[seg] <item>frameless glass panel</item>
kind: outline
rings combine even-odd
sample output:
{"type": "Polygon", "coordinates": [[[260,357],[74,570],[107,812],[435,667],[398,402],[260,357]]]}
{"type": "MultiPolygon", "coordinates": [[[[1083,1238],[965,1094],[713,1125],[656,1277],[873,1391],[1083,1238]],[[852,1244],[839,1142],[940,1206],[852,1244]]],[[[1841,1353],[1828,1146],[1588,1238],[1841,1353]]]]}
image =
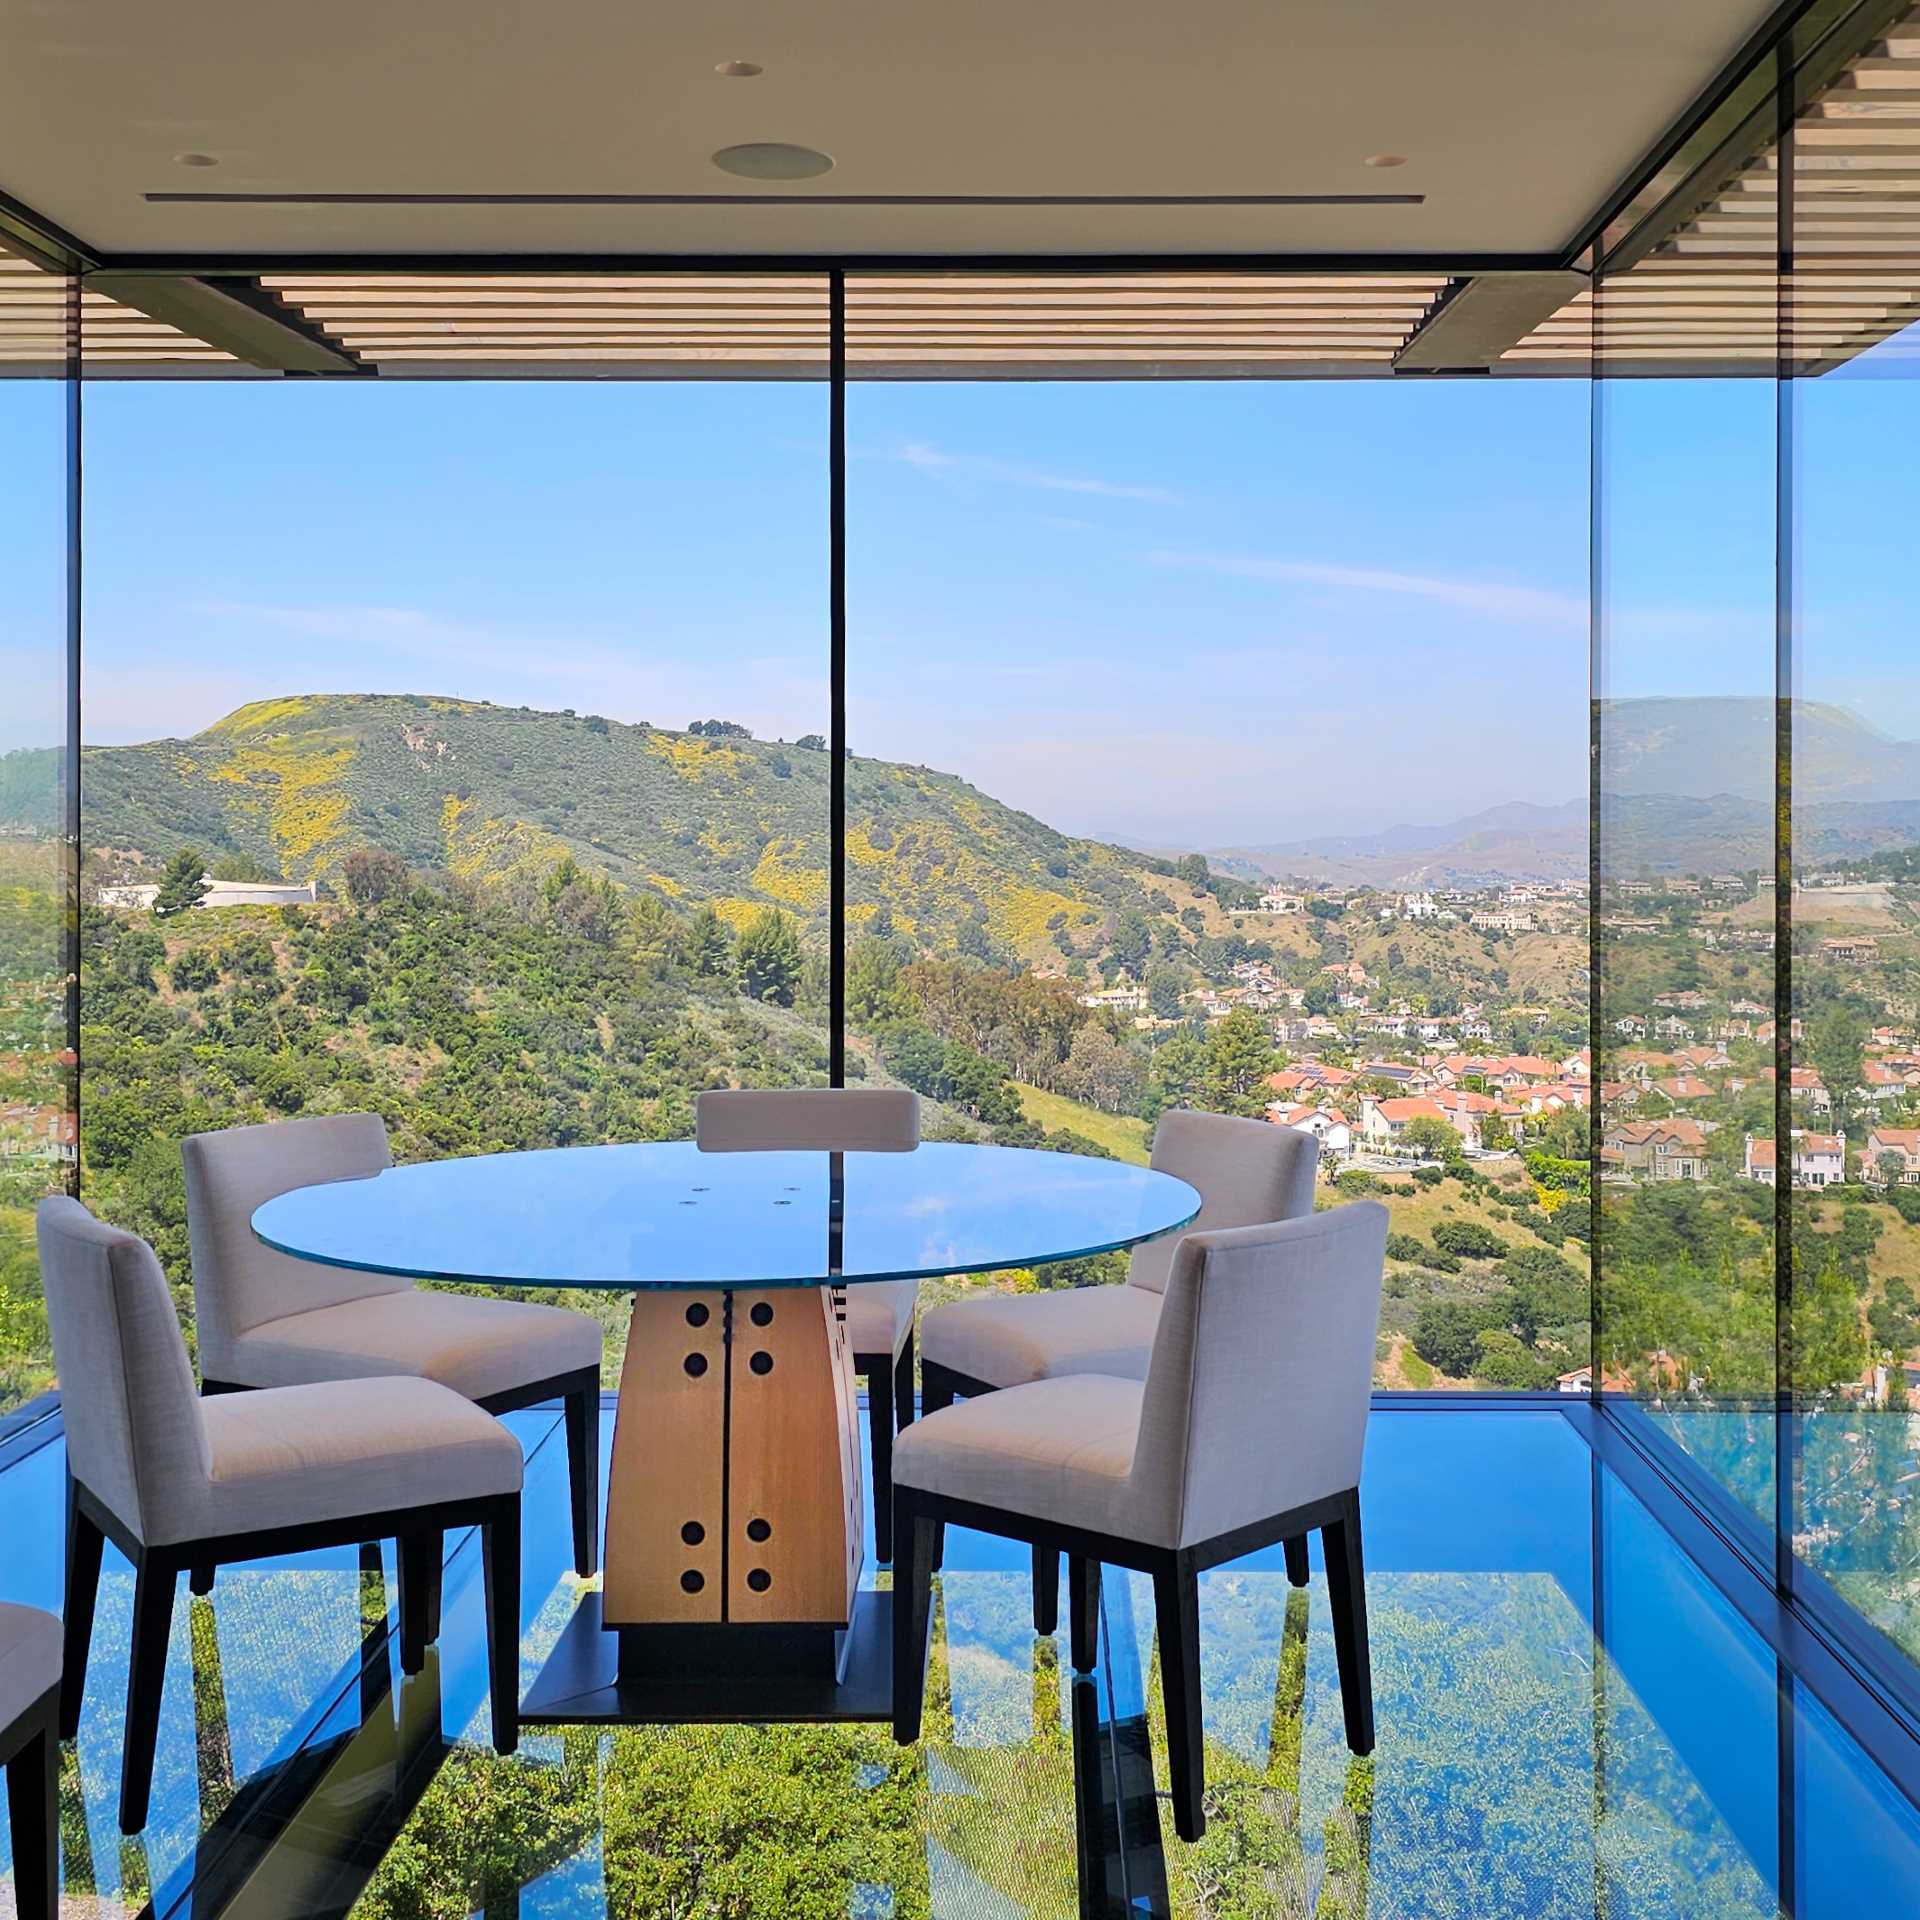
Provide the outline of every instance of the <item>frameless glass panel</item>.
{"type": "MultiPolygon", "coordinates": [[[[89,405],[84,1183],[90,1204],[154,1241],[191,1313],[179,1137],[197,1129],[347,1110],[380,1112],[399,1160],[691,1135],[694,1097],[706,1086],[823,1084],[827,1073],[827,655],[824,283],[816,276],[787,289],[823,323],[794,379],[101,383],[89,405]]],[[[620,1359],[625,1303],[600,1296],[610,1370],[620,1359]]]]}
{"type": "MultiPolygon", "coordinates": [[[[1038,286],[980,275],[907,280],[849,280],[850,742],[848,864],[850,1070],[918,1087],[937,1131],[1143,1159],[1162,1110],[1192,1105],[1313,1131],[1328,1192],[1383,1194],[1396,1214],[1377,1379],[1386,1387],[1549,1387],[1587,1368],[1587,395],[1584,382],[1286,381],[1295,358],[1379,372],[1425,311],[1433,289],[1410,283],[1085,279],[1038,286]],[[1006,365],[1029,377],[994,385],[978,377],[1006,365]]],[[[1119,1281],[1127,1261],[1114,1257],[985,1284],[1054,1286],[1119,1281]]]]}
{"type": "Polygon", "coordinates": [[[1920,709],[1911,668],[1919,571],[1906,525],[1920,463],[1920,230],[1910,209],[1920,185],[1920,52],[1911,25],[1894,31],[1806,109],[1793,133],[1792,272],[1784,291],[1783,327],[1795,377],[1789,383],[1796,698],[1793,705],[1793,1180],[1794,1544],[1803,1559],[1912,1655],[1920,1653],[1919,1441],[1911,1405],[1920,1382],[1920,945],[1920,709]]]}
{"type": "Polygon", "coordinates": [[[1600,798],[1596,1040],[1602,1103],[1596,1348],[1604,1392],[1638,1408],[1734,1498],[1733,1516],[1761,1557],[1773,1518],[1774,1250],[1774,389],[1761,316],[1733,264],[1683,232],[1632,272],[1602,281],[1595,302],[1599,645],[1596,674],[1600,798]],[[1689,329],[1725,304],[1725,333],[1700,344],[1689,329]]]}
{"type": "Polygon", "coordinates": [[[70,1178],[74,1155],[71,1057],[67,1054],[64,940],[66,869],[64,854],[68,669],[68,425],[74,292],[68,278],[0,252],[0,581],[0,664],[8,688],[0,706],[0,1417],[53,1384],[53,1368],[34,1242],[32,1206],[70,1178]]]}

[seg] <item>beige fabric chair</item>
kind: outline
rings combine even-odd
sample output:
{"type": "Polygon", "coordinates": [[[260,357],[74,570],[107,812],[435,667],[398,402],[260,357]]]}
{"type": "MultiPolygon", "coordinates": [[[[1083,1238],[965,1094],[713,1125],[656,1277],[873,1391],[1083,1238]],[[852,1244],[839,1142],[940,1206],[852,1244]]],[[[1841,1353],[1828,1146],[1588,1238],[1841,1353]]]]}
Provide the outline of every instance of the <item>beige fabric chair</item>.
{"type": "Polygon", "coordinates": [[[521,1445],[500,1423],[450,1388],[419,1378],[366,1378],[199,1398],[163,1271],[146,1242],[99,1222],[76,1200],[45,1199],[37,1210],[40,1263],[62,1392],[69,1496],[61,1734],[77,1732],[104,1538],[111,1538],[134,1565],[136,1577],[121,1803],[123,1831],[145,1824],[176,1579],[182,1569],[391,1537],[399,1542],[402,1665],[417,1672],[437,1631],[435,1602],[444,1529],[479,1525],[486,1571],[495,1747],[507,1753],[517,1744],[521,1445]]]}
{"type": "Polygon", "coordinates": [[[182,1141],[202,1378],[207,1394],[402,1375],[437,1381],[495,1415],[560,1398],[568,1437],[576,1570],[585,1578],[597,1567],[601,1329],[590,1316],[547,1305],[417,1288],[410,1280],[300,1260],[267,1247],[252,1233],[251,1216],[262,1203],[292,1188],[375,1175],[391,1164],[385,1125],[377,1114],[347,1114],[291,1120],[192,1136],[182,1141]]]}
{"type": "Polygon", "coordinates": [[[58,1706],[62,1660],[62,1627],[59,1618],[34,1608],[0,1602],[0,1767],[5,1768],[10,1811],[14,1909],[19,1920],[56,1920],[59,1893],[58,1782],[58,1706]]]}
{"type": "MultiPolygon", "coordinates": [[[[1162,1306],[1162,1294],[1180,1238],[1167,1236],[1134,1249],[1126,1285],[1019,1294],[990,1291],[928,1312],[921,1329],[922,1407],[929,1414],[966,1397],[1029,1382],[1085,1372],[1144,1378],[1162,1306]]],[[[1308,1215],[1313,1209],[1318,1142],[1311,1134],[1261,1121],[1176,1109],[1163,1114],[1156,1128],[1151,1165],[1196,1187],[1203,1205],[1188,1233],[1232,1228],[1308,1215]]],[[[1035,1630],[1049,1634],[1057,1628],[1058,1556],[1039,1553],[1034,1562],[1035,1630]]],[[[1306,1582],[1306,1549],[1303,1541],[1289,1548],[1289,1567],[1298,1585],[1306,1582]]]]}
{"type": "MultiPolygon", "coordinates": [[[[921,1327],[924,1408],[930,1412],[963,1396],[1083,1371],[1144,1378],[1178,1237],[1167,1236],[1134,1249],[1124,1288],[1083,1288],[1024,1294],[987,1293],[928,1312],[921,1327]]],[[[1312,1211],[1318,1143],[1312,1135],[1271,1123],[1175,1109],[1163,1115],[1155,1131],[1152,1166],[1187,1181],[1202,1194],[1202,1210],[1185,1232],[1204,1232],[1301,1216],[1312,1211]]]]}
{"type": "Polygon", "coordinates": [[[1389,1218],[1385,1206],[1365,1201],[1301,1219],[1188,1235],[1178,1245],[1145,1381],[1081,1373],[1024,1384],[924,1416],[896,1446],[895,1737],[917,1739],[924,1688],[930,1578],[939,1532],[948,1521],[1024,1540],[1070,1558],[1072,1657],[1078,1671],[1094,1664],[1100,1562],[1147,1571],[1154,1580],[1177,1831],[1189,1841],[1203,1832],[1197,1573],[1277,1541],[1322,1530],[1349,1746],[1365,1755],[1374,1737],[1358,1501],[1389,1218]]]}
{"type": "MultiPolygon", "coordinates": [[[[712,1090],[696,1100],[696,1142],[702,1152],[795,1150],[893,1152],[911,1151],[919,1145],[918,1097],[912,1091],[892,1089],[712,1090]]],[[[846,1323],[855,1364],[867,1388],[877,1558],[884,1563],[892,1558],[890,1461],[896,1428],[914,1418],[914,1333],[918,1283],[902,1279],[847,1287],[846,1323]]]]}

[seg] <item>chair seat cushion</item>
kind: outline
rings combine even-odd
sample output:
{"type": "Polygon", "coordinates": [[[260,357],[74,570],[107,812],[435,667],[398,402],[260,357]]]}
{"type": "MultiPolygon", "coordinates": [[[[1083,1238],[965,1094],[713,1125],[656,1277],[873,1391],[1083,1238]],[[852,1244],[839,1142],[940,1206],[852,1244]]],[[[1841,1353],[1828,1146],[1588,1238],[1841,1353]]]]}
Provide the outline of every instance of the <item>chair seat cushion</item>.
{"type": "Polygon", "coordinates": [[[378,1377],[215,1396],[202,1403],[213,1468],[203,1514],[186,1514],[168,1540],[224,1535],[515,1493],[522,1486],[523,1458],[520,1442],[507,1427],[449,1388],[416,1378],[378,1377]]]}
{"type": "Polygon", "coordinates": [[[60,1680],[62,1669],[63,1626],[57,1617],[38,1609],[0,1602],[0,1737],[60,1680]]]}
{"type": "Polygon", "coordinates": [[[943,1409],[910,1425],[895,1439],[893,1482],[915,1489],[1108,1534],[1132,1537],[1130,1473],[1140,1421],[1143,1387],[1139,1382],[1088,1373],[1018,1386],[943,1409]]]}
{"type": "Polygon", "coordinates": [[[264,1323],[233,1342],[234,1385],[276,1387],[379,1376],[411,1375],[435,1381],[475,1401],[601,1363],[601,1331],[597,1322],[583,1314],[546,1305],[493,1299],[467,1294],[412,1289],[340,1303],[264,1323]]]}
{"type": "Polygon", "coordinates": [[[919,1283],[913,1279],[850,1285],[847,1289],[846,1323],[851,1346],[857,1358],[885,1354],[897,1358],[913,1325],[919,1283]]]}
{"type": "Polygon", "coordinates": [[[992,1292],[932,1310],[923,1318],[920,1337],[922,1358],[1001,1388],[1072,1374],[1102,1373],[1141,1381],[1145,1376],[1161,1308],[1160,1293],[1131,1285],[1110,1285],[1024,1294],[992,1292]]]}

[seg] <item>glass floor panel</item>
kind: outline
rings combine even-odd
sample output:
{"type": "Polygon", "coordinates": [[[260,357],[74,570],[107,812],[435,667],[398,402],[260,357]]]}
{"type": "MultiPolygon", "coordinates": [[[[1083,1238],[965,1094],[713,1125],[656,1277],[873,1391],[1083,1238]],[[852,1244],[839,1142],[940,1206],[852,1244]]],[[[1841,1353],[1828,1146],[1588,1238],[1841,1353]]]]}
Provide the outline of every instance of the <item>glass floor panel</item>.
{"type": "MultiPolygon", "coordinates": [[[[1024,1549],[953,1531],[938,1591],[924,1743],[898,1750],[884,1727],[709,1727],[528,1732],[508,1761],[488,1748],[476,1542],[451,1539],[441,1640],[424,1674],[403,1679],[386,1625],[393,1566],[346,1551],[222,1570],[212,1599],[177,1602],[149,1828],[126,1841],[114,1821],[131,1573],[109,1547],[81,1733],[62,1770],[66,1915],[340,1920],[666,1920],[1016,1920],[1081,1914],[1611,1920],[1908,1911],[1920,1879],[1920,1818],[1792,1678],[1561,1412],[1383,1408],[1372,1422],[1364,1493],[1379,1744],[1369,1762],[1346,1751],[1318,1542],[1309,1588],[1290,1589],[1276,1548],[1205,1575],[1201,1593],[1209,1829],[1198,1845],[1180,1844],[1155,1789],[1166,1777],[1150,1590],[1144,1579],[1108,1574],[1097,1674],[1075,1682],[1054,1641],[1033,1635],[1024,1549]]],[[[527,1450],[524,1680],[532,1677],[572,1610],[564,1447],[554,1414],[513,1416],[527,1450]]],[[[0,1597],[58,1607],[62,1454],[57,1438],[0,1470],[0,1597]]]]}

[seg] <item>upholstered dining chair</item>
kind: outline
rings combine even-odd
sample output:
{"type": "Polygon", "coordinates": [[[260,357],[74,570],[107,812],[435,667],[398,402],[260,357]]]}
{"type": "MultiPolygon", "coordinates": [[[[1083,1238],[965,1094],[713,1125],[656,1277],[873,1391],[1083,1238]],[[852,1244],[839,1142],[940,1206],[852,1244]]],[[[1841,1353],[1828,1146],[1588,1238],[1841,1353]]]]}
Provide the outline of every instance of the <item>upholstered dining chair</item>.
{"type": "Polygon", "coordinates": [[[66,1592],[59,1718],[62,1738],[77,1733],[104,1543],[110,1538],[134,1566],[135,1586],[120,1805],[121,1830],[135,1833],[146,1823],[177,1575],[184,1569],[389,1538],[397,1540],[402,1668],[419,1672],[438,1625],[431,1612],[445,1529],[478,1526],[482,1536],[494,1747],[505,1754],[517,1746],[522,1449],[512,1433],[466,1398],[430,1380],[401,1377],[340,1380],[204,1399],[198,1396],[167,1282],[149,1245],[98,1220],[76,1200],[56,1196],[38,1207],[39,1260],[65,1411],[68,1477],[66,1592]]]}
{"type": "Polygon", "coordinates": [[[902,1743],[918,1739],[924,1693],[931,1573],[939,1532],[950,1521],[1069,1555],[1071,1661],[1078,1672],[1095,1663],[1101,1562],[1147,1572],[1153,1577],[1176,1831],[1189,1841],[1204,1832],[1197,1574],[1205,1569],[1318,1528],[1323,1537],[1348,1745],[1358,1755],[1373,1751],[1374,1725],[1358,1498],[1379,1314],[1389,1212],[1378,1202],[1356,1202],[1305,1218],[1185,1236],[1176,1248],[1145,1381],[1085,1372],[1029,1383],[922,1416],[895,1447],[894,1734],[902,1743]]]}
{"type": "Polygon", "coordinates": [[[62,1631],[60,1619],[37,1609],[0,1602],[0,1764],[7,1776],[14,1886],[14,1910],[20,1920],[55,1920],[58,1906],[58,1704],[60,1692],[62,1631]]]}
{"type": "MultiPolygon", "coordinates": [[[[696,1100],[696,1143],[702,1151],[911,1151],[919,1145],[918,1097],[909,1090],[867,1088],[716,1090],[701,1093],[696,1100]]],[[[870,1449],[877,1558],[883,1563],[892,1560],[891,1461],[895,1432],[914,1417],[914,1348],[917,1281],[877,1281],[847,1288],[846,1324],[855,1366],[868,1392],[870,1449]]]]}
{"type": "MultiPolygon", "coordinates": [[[[1133,1250],[1126,1284],[1018,1294],[991,1292],[929,1311],[921,1324],[922,1410],[933,1413],[954,1400],[1047,1378],[1090,1372],[1144,1379],[1162,1305],[1162,1297],[1179,1240],[1170,1235],[1133,1250]]],[[[1203,1197],[1189,1234],[1300,1217],[1313,1211],[1318,1142],[1310,1133],[1261,1121],[1176,1109],[1163,1114],[1155,1130],[1151,1165],[1192,1184],[1203,1197]]],[[[1036,1632],[1053,1633],[1057,1626],[1059,1556],[1035,1552],[1034,1613],[1036,1632]]],[[[1308,1579],[1305,1539],[1287,1548],[1289,1573],[1297,1586],[1308,1579]]]]}
{"type": "MultiPolygon", "coordinates": [[[[249,1224],[258,1206],[292,1188],[376,1174],[391,1165],[385,1126],[379,1115],[358,1113],[304,1118],[190,1136],[182,1141],[202,1389],[208,1394],[407,1374],[439,1382],[495,1415],[560,1399],[568,1443],[575,1568],[583,1579],[596,1571],[598,1550],[601,1328],[590,1316],[549,1305],[418,1288],[408,1279],[329,1266],[282,1254],[258,1241],[249,1224]]],[[[207,1591],[208,1574],[196,1574],[195,1591],[207,1591]]]]}

